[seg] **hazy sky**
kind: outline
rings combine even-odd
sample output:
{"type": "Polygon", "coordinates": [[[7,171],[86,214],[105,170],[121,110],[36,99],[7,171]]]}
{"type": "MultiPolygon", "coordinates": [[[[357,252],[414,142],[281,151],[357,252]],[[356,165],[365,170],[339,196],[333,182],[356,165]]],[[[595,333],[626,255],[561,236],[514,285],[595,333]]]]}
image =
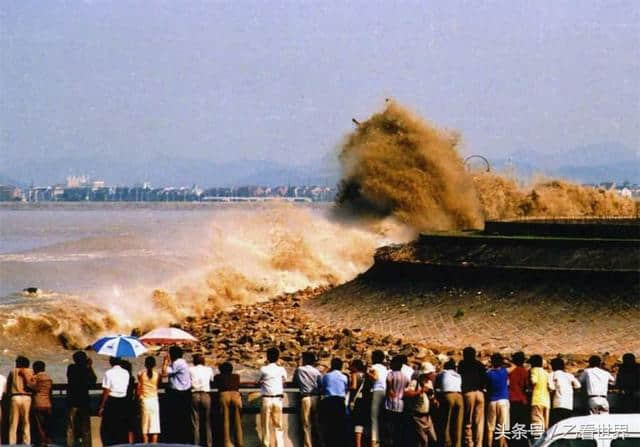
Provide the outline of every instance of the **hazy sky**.
{"type": "Polygon", "coordinates": [[[287,163],[305,163],[319,158],[336,147],[355,117],[362,119],[381,107],[385,97],[392,96],[438,124],[462,131],[468,150],[495,157],[526,148],[549,153],[584,144],[615,141],[636,149],[640,146],[640,1],[420,1],[412,2],[366,1],[84,1],[6,1],[0,2],[0,126],[0,157],[6,168],[15,159],[178,155],[190,158],[269,159],[287,163]]]}

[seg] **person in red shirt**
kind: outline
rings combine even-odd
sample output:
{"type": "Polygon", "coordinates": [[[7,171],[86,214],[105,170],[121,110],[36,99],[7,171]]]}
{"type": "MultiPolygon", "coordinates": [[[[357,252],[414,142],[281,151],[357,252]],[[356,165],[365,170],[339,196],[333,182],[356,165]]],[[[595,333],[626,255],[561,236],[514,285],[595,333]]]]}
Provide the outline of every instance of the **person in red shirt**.
{"type": "MultiPolygon", "coordinates": [[[[530,387],[529,378],[529,371],[523,366],[525,361],[525,354],[521,351],[513,353],[511,361],[512,365],[509,369],[509,390],[510,412],[510,422],[512,430],[517,425],[524,430],[529,430],[529,400],[527,394],[530,387]]],[[[528,446],[528,442],[527,437],[523,435],[518,439],[512,439],[508,445],[515,447],[522,446],[528,446]]]]}

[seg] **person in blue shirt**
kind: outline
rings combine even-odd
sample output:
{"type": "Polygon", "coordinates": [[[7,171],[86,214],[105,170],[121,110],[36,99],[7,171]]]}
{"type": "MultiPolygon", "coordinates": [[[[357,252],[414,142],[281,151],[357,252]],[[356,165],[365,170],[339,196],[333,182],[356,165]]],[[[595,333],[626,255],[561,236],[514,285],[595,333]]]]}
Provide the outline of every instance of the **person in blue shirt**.
{"type": "Polygon", "coordinates": [[[487,394],[489,402],[487,409],[487,416],[486,420],[487,428],[487,445],[492,446],[494,439],[498,439],[500,447],[507,447],[507,440],[505,435],[509,430],[509,401],[508,378],[508,372],[504,365],[504,360],[502,354],[496,353],[491,356],[491,368],[487,373],[488,381],[487,394]]]}
{"type": "Polygon", "coordinates": [[[183,358],[183,350],[178,346],[171,346],[169,349],[169,355],[164,359],[163,366],[163,376],[168,377],[169,385],[167,392],[167,406],[170,410],[169,420],[167,434],[167,440],[174,443],[192,443],[192,438],[191,421],[190,417],[191,413],[191,378],[188,365],[183,358]]]}
{"type": "Polygon", "coordinates": [[[346,422],[346,398],[348,391],[348,378],[342,371],[343,363],[340,358],[333,358],[331,361],[331,368],[329,372],[322,377],[322,399],[320,403],[320,416],[324,434],[323,438],[325,445],[335,447],[345,446],[347,437],[346,422]]]}

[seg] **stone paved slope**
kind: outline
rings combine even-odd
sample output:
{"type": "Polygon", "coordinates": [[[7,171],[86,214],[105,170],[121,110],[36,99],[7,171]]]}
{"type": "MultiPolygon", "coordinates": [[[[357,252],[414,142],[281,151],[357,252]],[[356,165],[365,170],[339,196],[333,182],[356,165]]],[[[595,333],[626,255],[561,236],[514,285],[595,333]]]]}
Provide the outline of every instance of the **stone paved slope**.
{"type": "Polygon", "coordinates": [[[406,280],[381,282],[373,280],[369,273],[306,302],[304,310],[325,324],[341,327],[355,327],[423,342],[428,345],[456,349],[471,345],[483,350],[510,352],[522,348],[526,353],[557,354],[576,354],[609,353],[618,355],[628,351],[640,353],[640,301],[635,291],[607,290],[580,291],[565,287],[556,287],[552,284],[524,284],[520,287],[472,285],[457,287],[406,280]]]}

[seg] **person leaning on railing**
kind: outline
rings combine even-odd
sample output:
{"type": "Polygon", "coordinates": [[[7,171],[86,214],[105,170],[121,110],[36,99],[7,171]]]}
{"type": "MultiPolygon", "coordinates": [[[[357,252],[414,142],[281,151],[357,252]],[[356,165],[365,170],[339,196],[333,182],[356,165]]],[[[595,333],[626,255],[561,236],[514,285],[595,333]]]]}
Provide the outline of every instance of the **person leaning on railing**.
{"type": "Polygon", "coordinates": [[[92,361],[84,351],[78,351],[73,354],[73,359],[74,363],[69,365],[66,373],[68,382],[67,391],[67,409],[66,442],[67,446],[79,445],[84,447],[88,447],[92,445],[92,441],[90,425],[90,418],[89,391],[91,387],[95,386],[97,378],[92,366],[92,361]]]}
{"type": "Polygon", "coordinates": [[[265,447],[270,447],[271,443],[271,431],[274,430],[276,439],[275,447],[284,447],[283,416],[283,401],[284,393],[283,386],[287,379],[287,374],[285,369],[281,366],[277,364],[280,353],[277,347],[273,347],[267,350],[267,365],[260,368],[259,379],[260,389],[262,397],[261,417],[262,431],[262,445],[265,447]]]}
{"type": "Polygon", "coordinates": [[[18,356],[16,359],[15,367],[9,375],[7,381],[7,390],[11,398],[9,421],[9,444],[17,444],[18,436],[18,426],[21,425],[22,429],[21,434],[22,444],[31,444],[30,429],[30,411],[32,400],[30,387],[34,385],[33,372],[29,367],[30,362],[25,356],[18,356]]]}
{"type": "Polygon", "coordinates": [[[121,359],[116,357],[111,357],[109,360],[111,368],[105,372],[102,383],[102,387],[103,391],[98,411],[98,415],[102,417],[100,431],[103,445],[125,444],[129,442],[129,402],[127,398],[127,393],[130,381],[130,375],[121,365],[121,359]]]}
{"type": "Polygon", "coordinates": [[[159,373],[155,370],[156,364],[156,359],[152,356],[145,357],[145,370],[138,372],[138,379],[137,394],[140,400],[141,406],[141,430],[143,439],[143,443],[157,443],[159,435],[161,431],[160,422],[160,412],[158,395],[159,379],[159,373]]]}
{"type": "Polygon", "coordinates": [[[298,386],[300,393],[300,415],[303,434],[303,439],[304,447],[313,447],[314,443],[319,446],[319,420],[318,405],[320,401],[322,373],[315,367],[316,361],[316,356],[311,352],[304,352],[302,355],[302,365],[297,368],[294,373],[293,380],[294,384],[298,386]]]}
{"type": "Polygon", "coordinates": [[[169,383],[167,394],[168,407],[170,410],[168,417],[169,422],[168,426],[167,440],[174,443],[191,443],[192,433],[191,420],[189,416],[191,413],[191,377],[187,363],[183,358],[183,352],[181,348],[177,346],[171,346],[169,349],[169,355],[164,358],[162,371],[164,377],[168,377],[169,383]]]}
{"type": "Polygon", "coordinates": [[[239,391],[240,383],[240,376],[237,374],[233,374],[233,365],[229,362],[224,362],[219,367],[220,373],[214,377],[214,387],[218,389],[220,410],[222,417],[223,435],[224,447],[233,447],[231,428],[233,424],[236,443],[236,447],[241,447],[244,445],[243,438],[241,409],[242,411],[242,399],[239,391]]]}

